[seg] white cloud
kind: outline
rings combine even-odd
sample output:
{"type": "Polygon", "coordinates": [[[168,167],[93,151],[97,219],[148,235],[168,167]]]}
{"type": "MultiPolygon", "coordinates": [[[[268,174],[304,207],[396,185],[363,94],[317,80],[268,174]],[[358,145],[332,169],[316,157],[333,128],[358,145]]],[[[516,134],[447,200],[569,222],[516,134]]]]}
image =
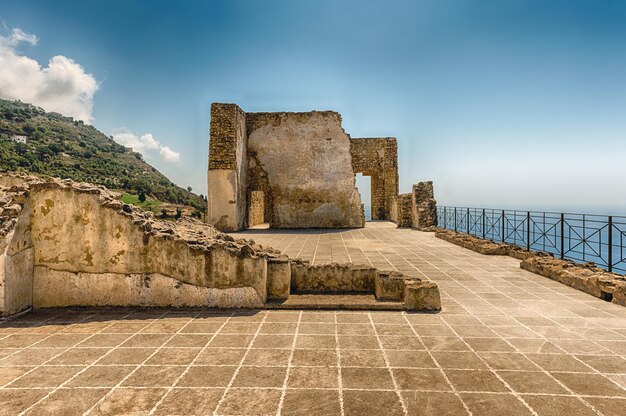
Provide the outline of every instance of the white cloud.
{"type": "Polygon", "coordinates": [[[160,155],[163,160],[167,162],[178,162],[180,159],[180,153],[175,151],[174,151],[167,146],[162,146],[160,150],[160,155]]]}
{"type": "Polygon", "coordinates": [[[118,143],[131,148],[135,151],[144,154],[144,156],[150,155],[150,151],[153,150],[159,149],[159,155],[164,162],[178,162],[180,159],[180,153],[173,150],[169,147],[161,144],[159,141],[154,138],[152,134],[148,133],[139,136],[127,130],[125,130],[112,134],[113,139],[118,143]]]}
{"type": "Polygon", "coordinates": [[[36,60],[18,53],[16,47],[23,43],[34,45],[38,42],[38,38],[15,27],[8,36],[0,36],[0,97],[7,99],[17,99],[40,106],[46,110],[60,113],[87,122],[92,120],[93,97],[98,88],[98,84],[93,75],[86,73],[83,67],[71,59],[61,55],[54,56],[49,61],[47,67],[42,68],[36,60]]]}
{"type": "Polygon", "coordinates": [[[138,136],[130,132],[123,132],[121,133],[113,134],[113,137],[116,142],[132,149],[137,152],[143,153],[147,150],[159,149],[159,143],[154,138],[151,134],[145,134],[141,136],[138,136]]]}

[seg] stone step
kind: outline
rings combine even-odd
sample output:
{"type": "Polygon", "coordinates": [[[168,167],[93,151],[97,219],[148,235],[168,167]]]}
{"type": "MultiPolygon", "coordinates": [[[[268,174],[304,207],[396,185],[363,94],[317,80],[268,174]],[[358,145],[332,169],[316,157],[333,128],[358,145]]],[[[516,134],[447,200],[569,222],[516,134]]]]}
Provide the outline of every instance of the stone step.
{"type": "Polygon", "coordinates": [[[375,299],[374,295],[368,294],[291,294],[287,300],[281,301],[270,301],[265,304],[265,309],[323,309],[356,310],[404,310],[404,302],[382,302],[375,299]]]}

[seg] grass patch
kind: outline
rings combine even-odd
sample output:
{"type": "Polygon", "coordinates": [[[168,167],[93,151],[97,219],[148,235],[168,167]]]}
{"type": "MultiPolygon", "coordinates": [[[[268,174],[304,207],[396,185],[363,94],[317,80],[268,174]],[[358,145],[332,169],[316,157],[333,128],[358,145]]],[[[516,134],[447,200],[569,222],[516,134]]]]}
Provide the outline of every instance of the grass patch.
{"type": "Polygon", "coordinates": [[[146,210],[152,210],[156,208],[162,204],[162,202],[155,200],[147,198],[144,202],[140,202],[138,196],[127,193],[124,193],[121,198],[121,201],[127,204],[134,205],[142,208],[146,210]]]}

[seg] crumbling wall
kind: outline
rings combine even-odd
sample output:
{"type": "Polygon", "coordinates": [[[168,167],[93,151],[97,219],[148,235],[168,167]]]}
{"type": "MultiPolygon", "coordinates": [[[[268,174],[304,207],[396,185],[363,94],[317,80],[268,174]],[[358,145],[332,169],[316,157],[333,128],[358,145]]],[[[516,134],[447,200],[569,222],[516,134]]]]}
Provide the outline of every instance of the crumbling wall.
{"type": "Polygon", "coordinates": [[[419,230],[429,230],[437,226],[437,216],[436,201],[434,197],[433,181],[427,181],[425,182],[420,182],[412,186],[412,226],[419,230]]]}
{"type": "Polygon", "coordinates": [[[212,103],[211,108],[211,115],[208,176],[208,223],[223,231],[235,231],[246,227],[247,155],[246,115],[237,105],[233,104],[212,103]]]}
{"type": "MultiPolygon", "coordinates": [[[[212,229],[197,221],[186,220],[175,223],[154,220],[151,214],[123,204],[112,195],[100,188],[55,182],[32,184],[30,200],[32,207],[31,227],[34,249],[34,306],[61,306],[73,287],[82,287],[85,291],[77,290],[76,295],[86,294],[90,290],[102,296],[116,287],[107,285],[106,281],[116,281],[104,277],[118,275],[135,282],[128,287],[137,287],[137,275],[142,275],[146,288],[150,288],[150,278],[169,282],[142,304],[165,304],[169,301],[158,301],[159,295],[169,300],[183,284],[218,290],[205,290],[204,306],[246,307],[261,306],[266,300],[266,259],[256,255],[251,247],[245,248],[247,255],[241,255],[242,247],[223,239],[212,229]],[[67,273],[75,273],[75,278],[67,279],[67,273]],[[232,293],[221,295],[221,289],[232,293]],[[235,304],[223,303],[235,299],[235,304]]],[[[87,298],[82,300],[72,297],[72,304],[90,304],[87,298]]]]}
{"type": "Polygon", "coordinates": [[[377,220],[391,220],[395,198],[398,194],[397,142],[395,138],[350,138],[350,150],[354,172],[371,177],[371,197],[372,219],[377,220]]]}
{"type": "Polygon", "coordinates": [[[266,200],[269,224],[276,228],[322,228],[361,227],[365,224],[360,196],[355,186],[355,176],[352,166],[350,152],[350,140],[341,127],[341,115],[330,111],[303,113],[247,113],[248,150],[250,155],[249,169],[250,175],[248,187],[250,191],[264,190],[267,194],[266,200]]]}
{"type": "Polygon", "coordinates": [[[409,192],[404,194],[399,194],[397,198],[397,223],[398,227],[412,227],[413,223],[413,211],[412,196],[409,192]]]}
{"type": "Polygon", "coordinates": [[[7,314],[14,314],[32,307],[32,284],[34,260],[34,253],[30,230],[30,218],[31,210],[30,205],[25,199],[27,195],[26,189],[15,184],[20,181],[0,181],[11,186],[7,187],[0,185],[0,312],[7,314]]]}
{"type": "Polygon", "coordinates": [[[413,185],[411,193],[401,194],[395,199],[396,203],[396,210],[391,212],[392,220],[395,216],[395,221],[399,227],[410,227],[424,231],[433,231],[437,225],[437,220],[436,201],[434,198],[433,184],[431,180],[427,182],[421,182],[413,185]]]}

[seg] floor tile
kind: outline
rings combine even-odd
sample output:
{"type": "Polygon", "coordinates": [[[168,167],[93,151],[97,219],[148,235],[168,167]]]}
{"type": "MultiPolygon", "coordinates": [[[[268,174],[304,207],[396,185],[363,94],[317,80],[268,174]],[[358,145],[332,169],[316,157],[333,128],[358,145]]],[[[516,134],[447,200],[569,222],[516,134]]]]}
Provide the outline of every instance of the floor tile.
{"type": "Polygon", "coordinates": [[[346,416],[378,415],[397,416],[403,415],[402,405],[398,396],[395,392],[391,391],[344,391],[343,396],[344,410],[346,416]]]}

